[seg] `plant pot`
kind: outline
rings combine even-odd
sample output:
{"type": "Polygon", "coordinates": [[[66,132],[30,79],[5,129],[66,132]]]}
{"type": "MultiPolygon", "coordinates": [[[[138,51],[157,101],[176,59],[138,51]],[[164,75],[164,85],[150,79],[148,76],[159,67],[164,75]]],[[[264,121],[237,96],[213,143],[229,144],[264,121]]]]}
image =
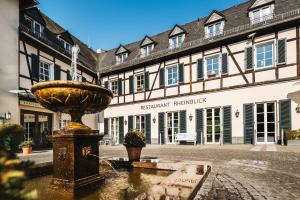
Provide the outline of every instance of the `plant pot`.
{"type": "Polygon", "coordinates": [[[24,155],[30,154],[32,151],[32,147],[23,147],[22,150],[24,155]]]}
{"type": "Polygon", "coordinates": [[[138,161],[140,160],[140,156],[141,154],[142,148],[138,147],[126,147],[126,148],[128,155],[129,161],[138,161]]]}
{"type": "Polygon", "coordinates": [[[211,73],[207,76],[210,78],[215,78],[216,76],[216,74],[215,73],[211,73]]]}

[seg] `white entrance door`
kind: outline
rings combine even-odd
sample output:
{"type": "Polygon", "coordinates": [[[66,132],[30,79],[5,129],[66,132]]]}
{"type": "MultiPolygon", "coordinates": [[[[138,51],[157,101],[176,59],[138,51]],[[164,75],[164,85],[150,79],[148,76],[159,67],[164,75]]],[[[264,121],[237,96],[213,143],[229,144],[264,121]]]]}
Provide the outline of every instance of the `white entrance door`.
{"type": "Polygon", "coordinates": [[[206,109],[206,131],[206,142],[209,143],[220,143],[221,124],[221,109],[219,108],[208,108],[210,109],[206,109]]]}
{"type": "Polygon", "coordinates": [[[167,144],[174,144],[175,142],[175,138],[177,134],[179,131],[179,112],[168,112],[167,115],[167,144]]]}
{"type": "Polygon", "coordinates": [[[271,102],[272,103],[262,103],[256,104],[256,139],[257,143],[274,143],[275,141],[275,103],[271,102]]]}
{"type": "Polygon", "coordinates": [[[115,144],[119,144],[119,118],[111,118],[111,137],[113,140],[115,144]]]}

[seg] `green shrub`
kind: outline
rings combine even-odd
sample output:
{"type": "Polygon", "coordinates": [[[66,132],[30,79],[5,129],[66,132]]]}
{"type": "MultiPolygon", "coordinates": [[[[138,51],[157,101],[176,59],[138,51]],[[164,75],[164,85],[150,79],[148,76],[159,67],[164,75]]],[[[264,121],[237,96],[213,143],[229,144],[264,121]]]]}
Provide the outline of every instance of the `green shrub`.
{"type": "Polygon", "coordinates": [[[131,129],[133,130],[129,130],[129,131],[125,136],[124,146],[129,147],[137,147],[141,148],[146,146],[145,140],[145,136],[143,131],[138,131],[140,130],[131,129]]]}
{"type": "Polygon", "coordinates": [[[15,152],[18,150],[18,146],[24,138],[25,130],[21,125],[13,124],[5,124],[0,126],[0,148],[2,148],[15,152]]]}
{"type": "Polygon", "coordinates": [[[299,130],[287,130],[283,133],[285,133],[284,135],[284,139],[287,140],[294,140],[298,138],[300,134],[299,130]]]}
{"type": "Polygon", "coordinates": [[[30,140],[26,140],[20,143],[19,147],[20,149],[26,147],[32,147],[34,143],[32,139],[28,139],[30,140]]]}

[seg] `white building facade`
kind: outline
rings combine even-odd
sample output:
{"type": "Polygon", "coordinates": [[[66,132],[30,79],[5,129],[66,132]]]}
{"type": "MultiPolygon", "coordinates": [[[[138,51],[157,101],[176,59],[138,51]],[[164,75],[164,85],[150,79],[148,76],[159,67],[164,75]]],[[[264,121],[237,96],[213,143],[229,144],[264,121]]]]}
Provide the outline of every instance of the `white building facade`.
{"type": "Polygon", "coordinates": [[[300,50],[299,46],[300,6],[299,1],[289,0],[276,0],[274,1],[249,1],[238,5],[221,12],[213,11],[210,16],[181,26],[175,25],[173,29],[151,37],[146,36],[143,40],[98,54],[98,67],[101,73],[101,80],[105,87],[110,88],[115,95],[110,107],[104,111],[103,131],[111,137],[117,143],[123,143],[124,134],[130,129],[139,129],[145,132],[147,144],[174,144],[178,133],[193,134],[198,143],[213,144],[227,144],[242,143],[246,144],[279,143],[283,129],[299,129],[300,114],[295,111],[298,105],[287,98],[287,94],[293,91],[293,84],[297,82],[300,76],[300,50]],[[288,7],[293,4],[293,8],[288,7]]]}

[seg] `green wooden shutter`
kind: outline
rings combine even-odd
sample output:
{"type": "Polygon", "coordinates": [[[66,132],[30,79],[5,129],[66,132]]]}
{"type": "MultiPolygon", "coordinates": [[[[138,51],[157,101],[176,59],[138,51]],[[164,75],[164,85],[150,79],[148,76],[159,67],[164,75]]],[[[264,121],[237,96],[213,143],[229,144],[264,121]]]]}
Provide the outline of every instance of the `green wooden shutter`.
{"type": "Polygon", "coordinates": [[[245,53],[246,63],[245,61],[246,65],[246,70],[250,70],[253,69],[253,49],[252,47],[248,47],[249,48],[246,48],[245,53]]]}
{"type": "Polygon", "coordinates": [[[104,133],[105,135],[109,134],[109,129],[108,131],[109,124],[108,126],[109,120],[108,118],[104,118],[104,133]]]}
{"type": "Polygon", "coordinates": [[[108,87],[108,81],[105,81],[104,83],[104,87],[108,89],[109,85],[108,87]]]}
{"type": "Polygon", "coordinates": [[[159,84],[160,88],[163,88],[165,85],[165,72],[164,68],[161,68],[159,71],[159,84]]]}
{"type": "Polygon", "coordinates": [[[179,116],[180,114],[179,118],[180,116],[180,124],[179,122],[180,126],[180,133],[187,133],[186,118],[186,110],[181,110],[179,116]]]}
{"type": "Polygon", "coordinates": [[[40,69],[39,64],[40,66],[39,56],[32,54],[31,57],[31,66],[32,76],[34,80],[39,81],[39,67],[40,69]]]}
{"type": "Polygon", "coordinates": [[[165,116],[165,113],[163,112],[161,112],[157,115],[159,115],[158,120],[159,124],[158,131],[158,144],[160,141],[160,136],[161,138],[161,144],[164,144],[165,143],[164,139],[165,141],[165,127],[164,123],[165,119],[164,120],[165,116]]]}
{"type": "Polygon", "coordinates": [[[149,72],[145,72],[144,78],[145,84],[144,82],[145,86],[145,91],[148,91],[149,89],[149,72]]]}
{"type": "Polygon", "coordinates": [[[129,76],[129,92],[130,94],[134,93],[134,77],[133,76],[129,76]]]}
{"type": "Polygon", "coordinates": [[[279,39],[277,43],[277,64],[285,64],[286,62],[286,39],[279,39]]]}
{"type": "Polygon", "coordinates": [[[253,104],[244,104],[243,108],[244,118],[244,143],[247,144],[253,144],[254,124],[254,113],[253,104]]]}
{"type": "Polygon", "coordinates": [[[67,80],[72,80],[72,79],[71,75],[70,70],[67,70],[67,80]]]}
{"type": "Polygon", "coordinates": [[[204,72],[203,67],[203,59],[198,59],[197,62],[197,80],[199,80],[203,79],[203,70],[204,72]]]}
{"type": "Polygon", "coordinates": [[[122,95],[122,80],[120,77],[118,80],[118,94],[119,96],[122,95]]]}
{"type": "Polygon", "coordinates": [[[226,144],[231,144],[232,142],[232,124],[231,120],[232,122],[231,115],[231,106],[224,106],[223,109],[223,143],[226,144]]]}
{"type": "Polygon", "coordinates": [[[204,134],[203,131],[203,123],[204,125],[203,118],[203,109],[196,109],[196,128],[197,138],[197,142],[199,145],[202,141],[203,135],[204,134]]]}
{"type": "Polygon", "coordinates": [[[124,117],[119,117],[119,144],[123,144],[124,142],[124,117]]]}
{"type": "Polygon", "coordinates": [[[55,64],[54,67],[54,80],[60,80],[61,78],[61,67],[59,65],[55,64]]]}
{"type": "Polygon", "coordinates": [[[146,124],[145,130],[146,142],[147,144],[151,144],[151,114],[146,114],[145,117],[145,124],[146,122],[145,126],[146,124]]]}
{"type": "Polygon", "coordinates": [[[283,100],[279,101],[279,127],[281,132],[282,128],[284,130],[291,130],[291,100],[289,99],[285,100],[283,100]]]}
{"type": "Polygon", "coordinates": [[[128,116],[128,131],[132,129],[133,129],[133,116],[131,115],[132,116],[128,116]]]}
{"type": "Polygon", "coordinates": [[[179,76],[179,83],[183,84],[184,82],[184,65],[185,64],[181,63],[178,65],[179,69],[178,68],[179,76]]]}
{"type": "Polygon", "coordinates": [[[228,73],[228,57],[227,53],[223,53],[222,56],[222,75],[227,75],[228,73]]]}

